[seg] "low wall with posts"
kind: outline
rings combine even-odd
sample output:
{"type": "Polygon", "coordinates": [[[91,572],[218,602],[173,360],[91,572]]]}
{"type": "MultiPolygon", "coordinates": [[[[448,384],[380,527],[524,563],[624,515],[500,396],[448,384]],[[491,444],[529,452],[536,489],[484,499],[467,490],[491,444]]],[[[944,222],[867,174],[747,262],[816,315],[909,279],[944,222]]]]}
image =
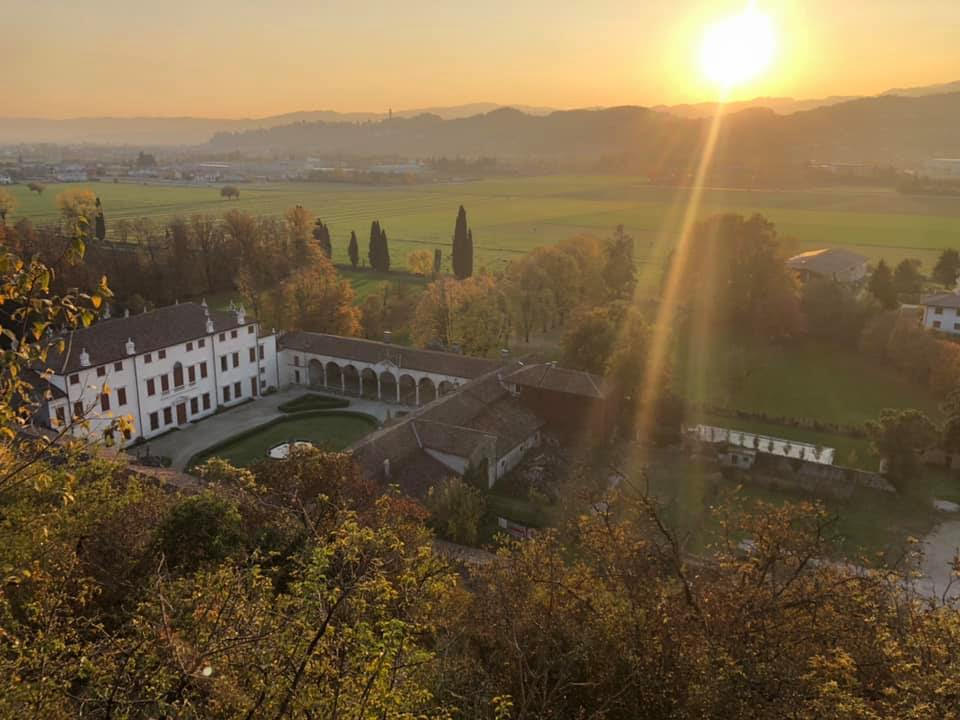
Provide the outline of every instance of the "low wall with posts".
{"type": "Polygon", "coordinates": [[[790,459],[765,455],[758,455],[752,470],[748,473],[753,481],[769,486],[791,489],[802,489],[813,493],[843,498],[848,497],[859,487],[886,492],[895,492],[893,486],[879,473],[795,459],[790,459]]]}

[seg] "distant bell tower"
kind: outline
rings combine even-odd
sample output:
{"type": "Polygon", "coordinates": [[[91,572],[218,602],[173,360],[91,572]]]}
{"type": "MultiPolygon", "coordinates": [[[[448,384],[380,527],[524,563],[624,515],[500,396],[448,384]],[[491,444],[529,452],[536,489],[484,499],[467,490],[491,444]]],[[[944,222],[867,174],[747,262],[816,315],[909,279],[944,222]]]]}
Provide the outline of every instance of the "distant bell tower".
{"type": "Polygon", "coordinates": [[[392,120],[392,108],[391,108],[389,109],[388,110],[388,120],[392,120]]]}

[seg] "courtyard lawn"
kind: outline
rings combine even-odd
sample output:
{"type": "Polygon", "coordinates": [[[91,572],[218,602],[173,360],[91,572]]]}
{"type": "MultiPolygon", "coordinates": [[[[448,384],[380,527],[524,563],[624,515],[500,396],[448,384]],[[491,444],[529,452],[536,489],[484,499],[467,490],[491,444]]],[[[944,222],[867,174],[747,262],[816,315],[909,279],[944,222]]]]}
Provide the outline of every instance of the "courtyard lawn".
{"type": "MultiPolygon", "coordinates": [[[[364,259],[371,220],[379,219],[389,236],[393,267],[402,269],[411,250],[441,248],[447,268],[456,210],[463,203],[475,238],[476,266],[496,270],[518,254],[583,233],[605,236],[619,223],[637,240],[636,255],[642,283],[657,283],[666,257],[672,247],[690,189],[648,185],[642,178],[620,176],[554,175],[387,187],[318,183],[241,184],[239,200],[222,200],[218,187],[102,182],[48,185],[43,195],[31,194],[23,184],[9,187],[19,202],[8,221],[26,217],[41,223],[56,219],[56,194],[71,188],[90,188],[102,198],[110,235],[117,220],[145,216],[161,221],[198,212],[219,215],[234,207],[258,214],[277,215],[299,203],[330,225],[336,264],[347,264],[347,241],[351,230],[356,231],[364,259]]],[[[873,187],[833,187],[795,190],[707,189],[703,194],[700,217],[722,212],[763,213],[776,224],[781,236],[794,238],[797,251],[826,246],[845,246],[875,260],[883,257],[894,263],[905,257],[920,257],[928,273],[940,250],[957,245],[960,237],[960,205],[955,198],[902,195],[893,190],[873,187]]]]}
{"type": "Polygon", "coordinates": [[[267,458],[267,452],[273,446],[290,441],[308,441],[325,450],[341,450],[378,427],[376,420],[370,416],[358,413],[333,411],[295,414],[266,424],[228,440],[198,454],[188,463],[188,467],[198,465],[213,457],[223,458],[240,467],[247,466],[267,458]]]}

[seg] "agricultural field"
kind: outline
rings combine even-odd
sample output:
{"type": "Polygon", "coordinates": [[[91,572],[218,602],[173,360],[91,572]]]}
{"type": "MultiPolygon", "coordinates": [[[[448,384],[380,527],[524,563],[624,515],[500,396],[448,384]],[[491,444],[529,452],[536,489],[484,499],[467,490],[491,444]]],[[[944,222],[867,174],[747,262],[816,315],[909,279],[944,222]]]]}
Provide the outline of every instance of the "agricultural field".
{"type": "MultiPolygon", "coordinates": [[[[571,176],[561,175],[391,187],[356,186],[326,183],[241,184],[239,200],[222,200],[218,187],[203,187],[105,182],[49,185],[41,197],[20,185],[9,188],[19,202],[11,220],[26,216],[39,223],[56,219],[56,194],[70,188],[91,188],[102,198],[108,222],[145,216],[160,220],[199,212],[218,214],[235,207],[257,214],[279,214],[296,203],[308,208],[331,227],[335,263],[347,263],[346,248],[350,230],[356,231],[363,250],[371,221],[378,218],[388,234],[394,267],[403,268],[412,249],[449,248],[457,207],[464,203],[474,234],[478,266],[495,271],[519,253],[583,233],[606,235],[619,223],[635,237],[642,281],[657,283],[664,260],[675,241],[690,192],[686,189],[652,186],[637,178],[614,176],[571,176]]],[[[894,263],[905,257],[919,257],[928,272],[941,249],[960,246],[960,199],[947,197],[902,195],[890,189],[857,187],[798,190],[707,189],[702,196],[701,218],[718,212],[764,213],[797,251],[826,246],[845,246],[876,260],[883,257],[894,263]]]]}

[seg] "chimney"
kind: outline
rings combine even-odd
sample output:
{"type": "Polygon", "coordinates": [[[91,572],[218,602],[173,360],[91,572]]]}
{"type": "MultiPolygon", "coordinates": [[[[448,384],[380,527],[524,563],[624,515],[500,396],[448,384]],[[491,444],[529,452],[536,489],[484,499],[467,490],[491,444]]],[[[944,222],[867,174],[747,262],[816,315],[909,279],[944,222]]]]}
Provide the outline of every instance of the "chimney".
{"type": "Polygon", "coordinates": [[[135,344],[132,338],[128,338],[125,344],[125,349],[127,356],[136,354],[135,348],[135,344]]]}
{"type": "Polygon", "coordinates": [[[245,310],[242,304],[237,306],[235,311],[238,324],[243,325],[245,322],[245,310]]]}
{"type": "Polygon", "coordinates": [[[392,343],[392,331],[388,330],[383,330],[383,342],[388,344],[392,343]]]}
{"type": "Polygon", "coordinates": [[[79,357],[79,362],[82,367],[90,367],[90,357],[84,346],[81,350],[79,357]]]}
{"type": "Polygon", "coordinates": [[[388,481],[390,480],[391,476],[390,460],[388,458],[383,460],[383,469],[384,479],[388,481]]]}
{"type": "Polygon", "coordinates": [[[208,317],[206,321],[206,325],[205,326],[207,334],[214,334],[214,324],[212,319],[208,317]]]}
{"type": "Polygon", "coordinates": [[[205,298],[203,298],[201,303],[201,308],[202,306],[205,310],[206,309],[209,307],[205,298]]]}
{"type": "Polygon", "coordinates": [[[111,314],[110,307],[109,303],[104,303],[104,307],[102,315],[102,319],[106,320],[111,318],[111,314]]]}
{"type": "Polygon", "coordinates": [[[130,314],[130,312],[129,308],[128,308],[124,310],[124,318],[129,318],[130,314]]]}
{"type": "Polygon", "coordinates": [[[501,348],[500,352],[500,356],[502,360],[506,360],[509,358],[510,354],[510,350],[507,348],[501,348]]]}

